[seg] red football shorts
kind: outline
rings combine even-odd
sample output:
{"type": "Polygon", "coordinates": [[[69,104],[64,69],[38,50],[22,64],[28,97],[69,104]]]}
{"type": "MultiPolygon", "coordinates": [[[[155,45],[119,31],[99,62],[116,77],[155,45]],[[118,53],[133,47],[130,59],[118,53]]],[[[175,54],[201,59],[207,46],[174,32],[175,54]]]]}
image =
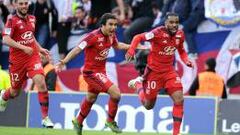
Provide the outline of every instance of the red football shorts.
{"type": "Polygon", "coordinates": [[[13,63],[15,62],[10,63],[9,68],[10,76],[11,80],[11,84],[12,88],[18,90],[22,88],[22,84],[26,81],[28,77],[31,78],[35,76],[36,74],[40,74],[44,75],[44,73],[41,61],[40,62],[40,57],[33,57],[29,60],[27,60],[23,62],[19,63],[13,63]]]}
{"type": "Polygon", "coordinates": [[[87,82],[88,86],[88,90],[89,92],[97,94],[101,92],[105,92],[105,94],[108,90],[113,84],[108,78],[106,74],[104,73],[96,73],[89,71],[84,71],[83,74],[84,80],[87,82]]]}
{"type": "Polygon", "coordinates": [[[167,72],[161,73],[154,71],[148,68],[146,68],[144,76],[143,87],[145,91],[145,98],[148,100],[152,100],[156,99],[157,95],[158,95],[160,90],[163,88],[165,88],[168,94],[171,95],[176,91],[182,90],[183,89],[182,87],[181,80],[179,76],[175,70],[171,70],[167,72]]]}

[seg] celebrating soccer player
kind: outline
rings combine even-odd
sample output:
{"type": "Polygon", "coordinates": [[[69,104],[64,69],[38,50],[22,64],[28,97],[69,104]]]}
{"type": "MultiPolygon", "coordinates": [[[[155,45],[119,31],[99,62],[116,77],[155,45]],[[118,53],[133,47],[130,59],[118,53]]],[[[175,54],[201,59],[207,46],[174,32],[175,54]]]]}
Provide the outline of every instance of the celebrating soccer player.
{"type": "MultiPolygon", "coordinates": [[[[118,109],[118,105],[120,98],[120,91],[118,87],[110,81],[106,75],[106,70],[105,66],[110,47],[114,47],[114,48],[126,50],[130,47],[128,44],[120,43],[118,41],[115,34],[115,31],[117,27],[117,20],[115,16],[109,13],[105,13],[100,20],[100,28],[95,30],[91,32],[62,60],[56,65],[56,70],[59,71],[63,68],[64,65],[83,50],[85,54],[85,60],[84,64],[83,75],[85,80],[88,84],[88,90],[86,98],[83,101],[81,105],[79,114],[76,119],[75,117],[72,122],[76,131],[77,131],[78,135],[82,134],[83,121],[90,111],[92,106],[96,100],[99,93],[104,92],[110,95],[110,98],[108,104],[108,117],[105,124],[108,127],[115,133],[120,133],[122,132],[119,128],[117,124],[114,120],[118,109]]],[[[140,46],[139,45],[139,49],[144,49],[144,47],[140,46]]]]}
{"type": "Polygon", "coordinates": [[[49,55],[48,50],[42,48],[36,40],[34,36],[35,26],[36,20],[34,16],[27,14],[29,5],[29,0],[15,0],[16,6],[16,14],[8,17],[8,19],[3,31],[3,42],[10,47],[9,62],[9,69],[11,77],[11,87],[6,90],[2,90],[0,97],[0,111],[4,111],[6,107],[8,100],[14,98],[18,96],[22,87],[23,83],[28,77],[32,78],[38,89],[38,97],[41,108],[42,118],[42,124],[44,127],[51,128],[53,127],[53,123],[51,121],[48,116],[48,112],[49,98],[48,91],[46,87],[44,74],[41,62],[39,52],[43,55],[49,55]]]}
{"type": "Polygon", "coordinates": [[[135,49],[140,42],[144,41],[148,41],[151,43],[151,47],[150,52],[148,56],[147,66],[144,73],[143,77],[137,77],[136,79],[130,80],[128,86],[137,90],[140,99],[144,107],[149,110],[153,108],[155,104],[158,93],[161,88],[165,88],[167,92],[171,97],[174,103],[172,115],[173,115],[173,135],[178,135],[180,131],[180,128],[183,116],[183,101],[184,103],[183,94],[181,80],[179,76],[174,68],[175,51],[176,49],[179,53],[182,61],[189,67],[193,67],[193,65],[188,58],[187,54],[184,49],[183,45],[184,39],[184,33],[182,30],[178,30],[179,22],[179,18],[177,14],[173,13],[168,13],[166,16],[165,25],[157,28],[149,32],[136,35],[133,39],[131,43],[131,47],[126,54],[126,60],[130,60],[134,57],[135,49]]]}

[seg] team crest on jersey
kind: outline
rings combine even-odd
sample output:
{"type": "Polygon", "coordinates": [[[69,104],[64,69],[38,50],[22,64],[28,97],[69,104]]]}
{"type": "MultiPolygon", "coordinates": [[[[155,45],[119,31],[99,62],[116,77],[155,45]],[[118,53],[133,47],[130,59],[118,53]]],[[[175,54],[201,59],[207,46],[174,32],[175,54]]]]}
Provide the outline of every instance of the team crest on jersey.
{"type": "Polygon", "coordinates": [[[35,19],[29,19],[30,22],[35,22],[35,19]]]}

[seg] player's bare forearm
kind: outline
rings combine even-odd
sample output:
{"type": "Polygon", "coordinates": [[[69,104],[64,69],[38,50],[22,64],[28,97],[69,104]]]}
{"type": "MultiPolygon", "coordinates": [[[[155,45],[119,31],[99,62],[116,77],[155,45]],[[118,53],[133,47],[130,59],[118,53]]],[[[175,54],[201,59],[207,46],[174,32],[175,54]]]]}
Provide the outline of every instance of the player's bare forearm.
{"type": "Polygon", "coordinates": [[[82,49],[78,47],[75,47],[75,48],[71,50],[63,60],[60,61],[64,64],[66,64],[67,63],[82,51],[82,49]]]}
{"type": "Polygon", "coordinates": [[[39,51],[42,49],[41,45],[40,45],[36,39],[35,38],[35,43],[39,51]]]}
{"type": "Polygon", "coordinates": [[[11,38],[10,36],[6,35],[4,36],[3,37],[3,43],[9,46],[10,47],[17,48],[21,50],[24,50],[25,46],[20,44],[21,43],[18,43],[11,38]]]}
{"type": "Polygon", "coordinates": [[[118,49],[123,50],[128,50],[130,47],[130,45],[125,43],[119,42],[117,46],[114,48],[118,49]]]}

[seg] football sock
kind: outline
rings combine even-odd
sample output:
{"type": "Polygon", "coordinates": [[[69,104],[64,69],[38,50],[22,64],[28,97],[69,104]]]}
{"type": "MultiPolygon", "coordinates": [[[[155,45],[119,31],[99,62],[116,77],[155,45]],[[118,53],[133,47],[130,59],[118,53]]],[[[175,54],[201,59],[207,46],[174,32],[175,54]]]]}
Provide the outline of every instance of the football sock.
{"type": "Polygon", "coordinates": [[[135,87],[138,93],[139,98],[142,104],[144,104],[145,100],[145,96],[144,89],[142,85],[142,83],[138,82],[136,82],[135,87]]]}
{"type": "Polygon", "coordinates": [[[94,103],[90,102],[85,98],[82,103],[80,108],[81,108],[80,112],[77,117],[77,119],[80,125],[81,123],[81,126],[85,118],[89,113],[93,104],[94,103]]]}
{"type": "Polygon", "coordinates": [[[178,135],[180,133],[180,129],[182,121],[183,113],[183,104],[174,104],[173,109],[173,115],[172,113],[173,117],[173,135],[178,135]]]}
{"type": "Polygon", "coordinates": [[[48,117],[48,113],[49,101],[49,96],[48,91],[40,92],[39,90],[38,94],[38,98],[40,105],[42,116],[43,120],[47,115],[48,117]]]}
{"type": "Polygon", "coordinates": [[[114,99],[110,97],[108,104],[108,116],[107,121],[110,122],[114,121],[118,108],[118,106],[119,100],[114,99]]]}

